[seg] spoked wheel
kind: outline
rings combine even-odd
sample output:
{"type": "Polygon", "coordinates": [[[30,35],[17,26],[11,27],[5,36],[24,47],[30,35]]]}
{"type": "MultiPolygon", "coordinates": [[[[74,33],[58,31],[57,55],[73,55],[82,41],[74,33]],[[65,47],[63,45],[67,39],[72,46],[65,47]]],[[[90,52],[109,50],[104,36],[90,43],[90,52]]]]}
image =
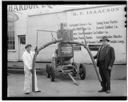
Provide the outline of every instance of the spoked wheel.
{"type": "Polygon", "coordinates": [[[46,67],[47,78],[50,78],[50,65],[47,64],[46,67]]]}
{"type": "Polygon", "coordinates": [[[80,64],[79,69],[79,73],[81,80],[84,80],[86,76],[86,69],[84,65],[82,64],[80,64]]]}
{"type": "Polygon", "coordinates": [[[77,72],[76,70],[77,68],[77,64],[73,62],[72,64],[73,66],[73,76],[76,76],[77,72]]]}
{"type": "Polygon", "coordinates": [[[51,65],[50,67],[50,71],[51,81],[54,81],[55,79],[55,71],[53,67],[51,65]]]}

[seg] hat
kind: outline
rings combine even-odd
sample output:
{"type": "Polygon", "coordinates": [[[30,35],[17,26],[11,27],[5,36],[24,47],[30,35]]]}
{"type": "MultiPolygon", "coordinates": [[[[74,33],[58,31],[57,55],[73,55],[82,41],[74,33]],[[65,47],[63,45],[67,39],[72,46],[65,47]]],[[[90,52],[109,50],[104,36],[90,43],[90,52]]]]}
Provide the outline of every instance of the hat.
{"type": "Polygon", "coordinates": [[[25,47],[25,49],[29,47],[29,46],[32,47],[32,45],[31,44],[27,44],[25,47]]]}
{"type": "Polygon", "coordinates": [[[103,36],[101,40],[100,41],[100,42],[105,41],[109,41],[107,42],[111,41],[106,37],[108,36],[103,36]]]}

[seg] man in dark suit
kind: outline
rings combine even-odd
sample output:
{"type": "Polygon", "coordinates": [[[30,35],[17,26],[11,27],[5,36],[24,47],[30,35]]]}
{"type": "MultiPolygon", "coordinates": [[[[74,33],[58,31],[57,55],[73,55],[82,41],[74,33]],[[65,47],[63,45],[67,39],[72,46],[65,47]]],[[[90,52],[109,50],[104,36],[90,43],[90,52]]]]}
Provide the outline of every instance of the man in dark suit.
{"type": "Polygon", "coordinates": [[[115,53],[114,48],[109,45],[108,43],[109,41],[107,37],[106,36],[102,36],[104,37],[99,41],[102,43],[101,47],[100,47],[98,52],[94,58],[95,60],[97,57],[97,65],[99,68],[99,72],[102,80],[101,83],[102,88],[103,89],[99,90],[99,92],[103,92],[110,93],[110,82],[111,72],[113,65],[113,64],[115,60],[115,53]]]}

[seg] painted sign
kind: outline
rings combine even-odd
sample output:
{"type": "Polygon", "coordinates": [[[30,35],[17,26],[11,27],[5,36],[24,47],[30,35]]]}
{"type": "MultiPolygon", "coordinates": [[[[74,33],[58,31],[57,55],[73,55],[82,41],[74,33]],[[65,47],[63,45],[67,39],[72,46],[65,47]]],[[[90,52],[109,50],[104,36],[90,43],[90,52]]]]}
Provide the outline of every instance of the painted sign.
{"type": "MultiPolygon", "coordinates": [[[[100,45],[99,39],[100,41],[101,37],[106,36],[108,37],[110,41],[110,45],[115,49],[115,53],[116,57],[115,62],[118,63],[126,63],[126,29],[125,24],[126,18],[125,16],[126,12],[124,9],[126,5],[118,5],[110,6],[112,5],[108,6],[107,6],[99,8],[95,8],[76,10],[68,12],[67,13],[67,17],[68,27],[72,29],[73,31],[73,40],[76,41],[84,43],[84,38],[87,38],[86,39],[86,41],[89,46],[92,50],[90,51],[96,52],[97,48],[94,47],[97,47],[93,45],[100,45]],[[85,37],[83,36],[85,33],[85,37]]],[[[85,59],[85,57],[83,57],[83,53],[78,55],[81,56],[81,59],[85,59]]],[[[90,62],[86,60],[85,62],[90,62]]],[[[85,52],[84,50],[81,51],[85,52]]],[[[87,56],[86,54],[85,56],[87,56]]]]}
{"type": "Polygon", "coordinates": [[[47,8],[52,9],[52,5],[8,5],[8,11],[11,12],[23,11],[35,9],[43,8],[47,8]]]}
{"type": "Polygon", "coordinates": [[[91,9],[88,9],[78,10],[70,12],[67,13],[68,20],[68,24],[69,28],[73,29],[73,36],[75,41],[84,42],[83,28],[86,37],[87,43],[99,43],[99,38],[100,40],[102,36],[106,35],[110,39],[113,44],[115,43],[122,44],[122,47],[125,42],[126,36],[126,32],[125,28],[124,23],[126,19],[124,15],[125,14],[124,9],[125,6],[112,6],[107,7],[91,9]]]}

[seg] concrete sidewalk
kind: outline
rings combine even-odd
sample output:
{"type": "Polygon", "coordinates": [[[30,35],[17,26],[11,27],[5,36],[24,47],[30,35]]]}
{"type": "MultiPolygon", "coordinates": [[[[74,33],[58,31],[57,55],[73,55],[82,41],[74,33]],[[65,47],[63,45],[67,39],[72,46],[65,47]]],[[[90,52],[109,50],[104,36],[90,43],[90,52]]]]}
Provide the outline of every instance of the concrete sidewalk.
{"type": "Polygon", "coordinates": [[[94,68],[92,64],[85,64],[86,66],[86,76],[85,80],[80,80],[79,76],[78,76],[75,78],[78,83],[79,83],[79,87],[73,84],[72,80],[67,76],[64,76],[64,74],[58,72],[57,74],[56,72],[56,77],[55,82],[51,82],[51,80],[47,78],[45,69],[47,63],[36,63],[37,72],[41,74],[39,76],[39,74],[37,75],[38,79],[38,86],[42,92],[40,93],[34,94],[36,93],[32,93],[29,95],[25,95],[23,91],[24,82],[23,67],[23,63],[21,62],[8,62],[8,74],[9,72],[8,79],[8,97],[45,97],[50,96],[54,97],[67,96],[75,96],[80,97],[78,96],[87,97],[94,96],[101,97],[122,96],[127,96],[127,79],[126,81],[127,69],[126,71],[127,66],[125,65],[114,65],[111,75],[113,80],[111,80],[111,86],[112,90],[111,94],[101,93],[96,92],[100,89],[101,89],[100,83],[98,82],[96,74],[94,68]],[[20,73],[22,74],[19,74],[20,73]]]}
{"type": "Polygon", "coordinates": [[[66,96],[69,97],[73,96],[80,97],[94,97],[92,96],[103,97],[120,96],[127,96],[127,84],[126,80],[111,80],[111,92],[110,94],[106,94],[105,92],[100,93],[97,91],[101,89],[101,86],[98,80],[87,80],[89,79],[82,80],[81,81],[79,77],[74,78],[76,79],[76,80],[79,84],[79,86],[74,85],[71,79],[67,76],[64,77],[63,74],[60,74],[56,75],[56,77],[55,82],[51,82],[50,78],[49,80],[45,75],[37,75],[38,83],[38,85],[39,89],[43,92],[39,93],[32,93],[28,95],[25,95],[23,91],[24,85],[24,75],[22,74],[10,74],[8,77],[8,97],[51,97],[49,96],[54,97],[66,96]]]}
{"type": "MultiPolygon", "coordinates": [[[[114,65],[112,71],[111,75],[112,77],[111,76],[112,79],[121,80],[126,80],[127,72],[127,66],[125,65],[114,65]]],[[[8,62],[8,73],[17,73],[15,74],[19,73],[22,73],[23,75],[23,62],[8,62]]],[[[92,64],[85,64],[86,68],[86,78],[89,79],[97,79],[96,73],[92,64]]],[[[35,66],[37,70],[37,74],[44,74],[45,73],[46,74],[45,68],[46,70],[46,64],[49,64],[47,63],[36,63],[35,66]]]]}

